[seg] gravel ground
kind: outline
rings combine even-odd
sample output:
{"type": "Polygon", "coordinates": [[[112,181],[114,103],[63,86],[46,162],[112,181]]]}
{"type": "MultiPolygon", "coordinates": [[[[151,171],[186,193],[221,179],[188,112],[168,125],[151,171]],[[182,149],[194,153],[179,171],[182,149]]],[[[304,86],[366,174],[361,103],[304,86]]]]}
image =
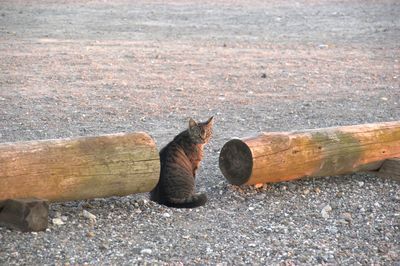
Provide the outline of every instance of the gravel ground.
{"type": "Polygon", "coordinates": [[[198,189],[208,193],[210,201],[206,206],[191,210],[171,209],[149,202],[146,194],[52,204],[49,228],[45,232],[22,233],[0,228],[0,265],[87,264],[215,264],[224,265],[297,264],[400,265],[400,182],[365,174],[338,176],[267,185],[261,188],[232,186],[227,183],[218,169],[218,155],[223,144],[232,137],[245,137],[261,131],[277,131],[400,120],[400,3],[396,1],[349,1],[304,0],[287,3],[280,1],[191,1],[97,1],[0,1],[0,142],[81,136],[133,131],[148,131],[161,147],[186,126],[187,118],[204,119],[215,114],[215,136],[206,149],[206,155],[198,174],[198,189]]]}

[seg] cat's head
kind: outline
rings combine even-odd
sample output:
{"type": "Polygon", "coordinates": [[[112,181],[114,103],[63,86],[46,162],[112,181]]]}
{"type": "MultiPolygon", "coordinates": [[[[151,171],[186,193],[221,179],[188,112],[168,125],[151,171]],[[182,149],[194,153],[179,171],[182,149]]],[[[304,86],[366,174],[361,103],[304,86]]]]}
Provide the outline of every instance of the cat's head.
{"type": "Polygon", "coordinates": [[[203,144],[208,143],[212,135],[213,117],[211,117],[205,122],[201,122],[197,123],[196,121],[191,118],[189,120],[189,134],[194,143],[199,144],[203,144]]]}

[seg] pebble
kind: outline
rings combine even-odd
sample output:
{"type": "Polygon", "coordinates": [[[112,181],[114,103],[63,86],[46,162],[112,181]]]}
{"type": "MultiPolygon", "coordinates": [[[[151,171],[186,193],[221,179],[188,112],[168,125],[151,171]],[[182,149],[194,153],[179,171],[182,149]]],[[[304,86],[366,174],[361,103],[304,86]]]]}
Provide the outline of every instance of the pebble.
{"type": "Polygon", "coordinates": [[[336,197],[338,198],[342,198],[344,194],[344,193],[340,191],[336,193],[336,197]]]}
{"type": "Polygon", "coordinates": [[[332,211],[332,207],[328,204],[322,208],[321,213],[322,217],[326,219],[329,218],[330,214],[329,216],[329,211],[330,213],[332,211]]]}
{"type": "Polygon", "coordinates": [[[351,222],[352,220],[352,214],[348,212],[345,212],[341,214],[341,218],[348,222],[351,222]]]}
{"type": "Polygon", "coordinates": [[[254,185],[254,188],[259,189],[263,187],[264,185],[264,183],[258,183],[254,185]]]}
{"type": "Polygon", "coordinates": [[[146,255],[151,255],[152,254],[152,250],[150,249],[142,249],[140,252],[141,254],[146,255]]]}
{"type": "Polygon", "coordinates": [[[359,187],[363,187],[364,186],[364,182],[363,181],[359,181],[358,184],[359,187]]]}
{"type": "Polygon", "coordinates": [[[91,231],[87,232],[86,236],[89,237],[94,237],[95,235],[95,233],[91,231]]]}
{"type": "Polygon", "coordinates": [[[138,205],[140,206],[144,206],[148,204],[150,202],[146,199],[142,199],[138,200],[138,205]]]}
{"type": "Polygon", "coordinates": [[[163,213],[162,216],[166,218],[170,218],[172,216],[168,213],[163,213]]]}
{"type": "Polygon", "coordinates": [[[96,221],[96,216],[93,214],[85,210],[83,210],[82,215],[86,218],[92,221],[96,221]]]}
{"type": "Polygon", "coordinates": [[[64,223],[61,218],[53,218],[52,221],[53,224],[56,225],[63,225],[64,223]]]}
{"type": "Polygon", "coordinates": [[[99,249],[104,250],[105,250],[109,249],[109,245],[107,243],[103,243],[99,245],[99,249]]]}
{"type": "Polygon", "coordinates": [[[266,195],[264,194],[259,194],[255,196],[256,199],[261,200],[265,199],[266,195]]]}

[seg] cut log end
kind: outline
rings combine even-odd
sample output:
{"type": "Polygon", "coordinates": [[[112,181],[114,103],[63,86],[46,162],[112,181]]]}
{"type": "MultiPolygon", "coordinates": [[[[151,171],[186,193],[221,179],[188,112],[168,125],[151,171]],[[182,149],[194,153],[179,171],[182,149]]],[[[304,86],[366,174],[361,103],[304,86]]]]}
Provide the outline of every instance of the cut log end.
{"type": "Polygon", "coordinates": [[[250,149],[246,143],[241,140],[237,139],[232,139],[225,144],[222,149],[220,153],[219,162],[219,166],[223,174],[231,184],[237,185],[241,185],[247,182],[252,174],[253,162],[252,153],[250,149]]]}

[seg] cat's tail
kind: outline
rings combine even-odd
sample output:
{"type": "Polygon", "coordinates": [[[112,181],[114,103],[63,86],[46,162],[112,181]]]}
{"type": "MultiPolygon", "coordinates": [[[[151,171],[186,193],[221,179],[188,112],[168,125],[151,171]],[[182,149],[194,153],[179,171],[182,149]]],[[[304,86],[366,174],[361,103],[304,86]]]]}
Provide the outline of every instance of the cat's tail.
{"type": "Polygon", "coordinates": [[[203,205],[207,202],[207,195],[205,194],[194,194],[187,198],[182,199],[176,198],[169,198],[168,201],[161,203],[169,207],[180,208],[194,208],[199,207],[203,205]]]}

